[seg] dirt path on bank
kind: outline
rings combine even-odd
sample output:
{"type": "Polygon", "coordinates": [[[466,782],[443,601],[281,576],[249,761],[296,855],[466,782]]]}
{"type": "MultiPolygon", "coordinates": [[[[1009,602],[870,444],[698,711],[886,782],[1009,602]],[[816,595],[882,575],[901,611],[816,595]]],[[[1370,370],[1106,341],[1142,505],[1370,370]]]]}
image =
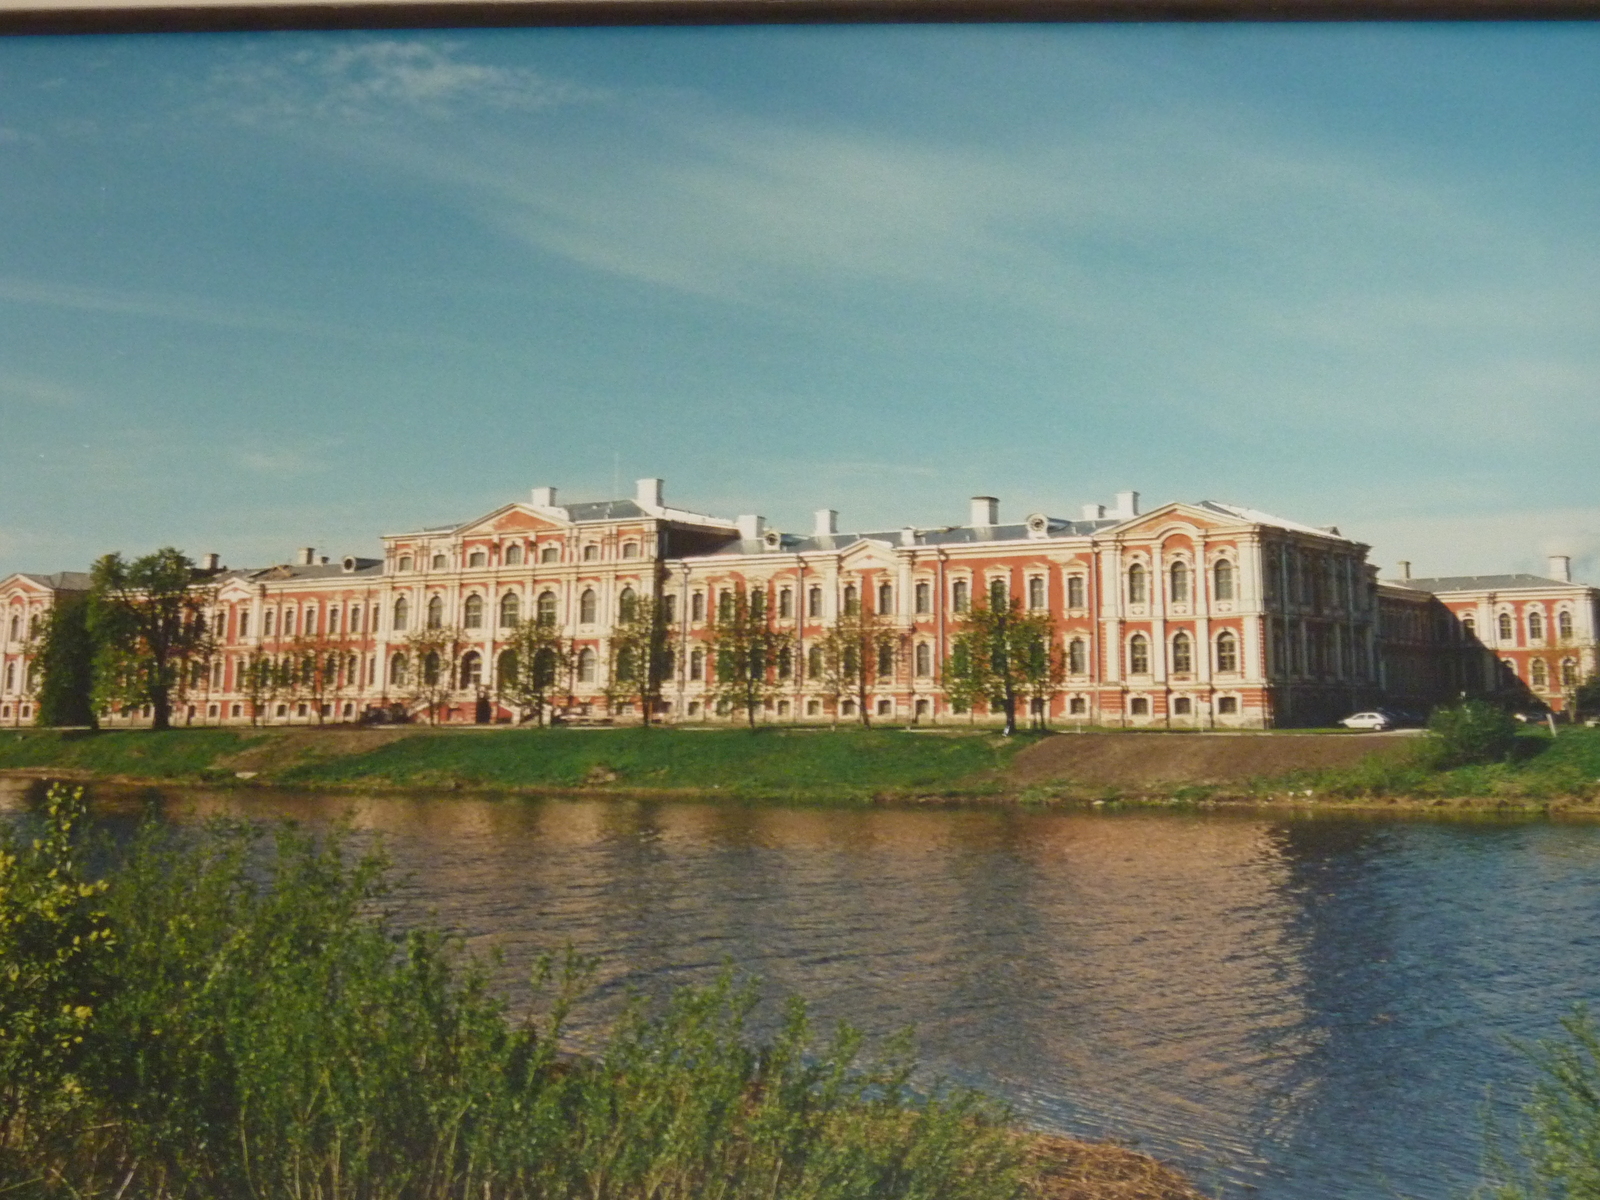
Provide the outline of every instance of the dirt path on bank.
{"type": "Polygon", "coordinates": [[[1093,786],[1147,788],[1189,784],[1235,784],[1256,778],[1280,776],[1297,769],[1349,766],[1376,752],[1399,752],[1410,740],[1406,734],[1181,734],[1120,732],[1069,734],[1048,737],[1018,753],[1001,778],[1020,787],[1056,781],[1093,786]]]}

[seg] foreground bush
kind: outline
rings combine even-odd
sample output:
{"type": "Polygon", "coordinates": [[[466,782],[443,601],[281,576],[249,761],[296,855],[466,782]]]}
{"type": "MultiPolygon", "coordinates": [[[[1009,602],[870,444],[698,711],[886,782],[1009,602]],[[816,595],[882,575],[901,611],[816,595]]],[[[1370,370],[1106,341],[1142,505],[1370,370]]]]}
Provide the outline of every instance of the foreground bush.
{"type": "Polygon", "coordinates": [[[1588,1012],[1580,1007],[1562,1022],[1567,1037],[1558,1041],[1543,1041],[1524,1049],[1538,1071],[1513,1148],[1508,1150],[1491,1129],[1486,1181],[1478,1196],[1498,1200],[1582,1200],[1600,1196],[1600,1032],[1588,1012]]]}
{"type": "Polygon", "coordinates": [[[52,790],[44,837],[0,852],[0,1015],[6,1059],[0,1131],[0,1193],[9,1197],[232,1198],[711,1198],[995,1198],[1019,1196],[1023,1152],[996,1105],[967,1090],[914,1096],[904,1053],[860,1065],[860,1036],[844,1029],[818,1053],[798,1001],[773,1039],[752,1045],[743,1026],[756,997],[725,978],[709,988],[681,990],[660,1013],[631,1005],[595,1054],[579,1061],[557,1053],[562,1022],[579,988],[574,963],[541,972],[542,1015],[514,1025],[475,967],[435,930],[400,932],[381,910],[385,867],[371,856],[352,862],[339,840],[218,826],[190,836],[149,828],[100,885],[83,880],[82,797],[52,790]]]}

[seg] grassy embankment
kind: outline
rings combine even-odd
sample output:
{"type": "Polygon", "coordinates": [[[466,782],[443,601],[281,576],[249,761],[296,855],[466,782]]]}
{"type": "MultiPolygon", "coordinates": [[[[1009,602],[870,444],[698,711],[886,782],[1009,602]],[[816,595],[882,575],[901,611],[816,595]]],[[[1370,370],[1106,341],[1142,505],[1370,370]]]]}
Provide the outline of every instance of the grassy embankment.
{"type": "Polygon", "coordinates": [[[484,972],[437,930],[401,929],[383,911],[384,865],[285,828],[270,842],[260,831],[222,825],[184,832],[152,826],[96,881],[87,869],[80,798],[55,787],[39,838],[0,846],[0,1194],[24,1200],[252,1200],[275,1196],[322,1200],[880,1200],[1203,1200],[1181,1177],[1142,1155],[1016,1131],[1005,1107],[970,1089],[916,1086],[906,1044],[869,1058],[851,1029],[817,1041],[797,1000],[771,1036],[754,1037],[744,1025],[756,997],[727,978],[707,988],[682,988],[660,1009],[636,1003],[579,1058],[561,1053],[563,1020],[582,993],[581,963],[542,972],[533,1010],[515,1017],[486,987],[484,972]]]}
{"type": "Polygon", "coordinates": [[[115,731],[90,735],[31,730],[0,732],[0,769],[49,769],[95,777],[178,782],[234,783],[242,773],[253,783],[300,787],[525,789],[555,791],[571,789],[714,795],[742,799],[793,799],[848,803],[884,798],[981,795],[1005,790],[999,772],[1027,738],[913,733],[898,730],[680,730],[632,728],[609,729],[465,730],[227,730],[115,731]]]}
{"type": "Polygon", "coordinates": [[[1018,799],[1032,803],[1072,802],[1405,805],[1521,810],[1600,808],[1600,730],[1566,727],[1553,739],[1542,727],[1523,731],[1505,762],[1444,768],[1428,736],[1360,740],[1341,733],[1320,737],[1287,731],[1267,737],[1202,738],[1194,734],[1112,733],[1002,739],[992,731],[907,732],[901,729],[630,729],[599,730],[355,729],[198,729],[87,734],[41,730],[0,731],[0,770],[31,770],[79,777],[197,784],[366,789],[458,789],[678,796],[852,804],[902,800],[1018,799]],[[1311,768],[1294,767],[1298,757],[1329,746],[1364,755],[1363,744],[1378,747],[1357,761],[1311,768]]]}

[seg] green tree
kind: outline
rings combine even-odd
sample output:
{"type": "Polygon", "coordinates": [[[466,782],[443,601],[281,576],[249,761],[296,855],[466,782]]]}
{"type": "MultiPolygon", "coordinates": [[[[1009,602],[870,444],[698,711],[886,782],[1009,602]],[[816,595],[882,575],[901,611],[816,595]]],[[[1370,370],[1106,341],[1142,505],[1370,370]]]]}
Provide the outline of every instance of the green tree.
{"type": "Polygon", "coordinates": [[[1016,598],[1006,599],[996,591],[986,604],[979,600],[960,621],[944,671],[944,687],[953,705],[970,710],[981,702],[1004,715],[1004,735],[1009,736],[1016,732],[1016,712],[1018,699],[1049,699],[1061,679],[1062,665],[1053,641],[1053,624],[1048,612],[1024,612],[1016,598]]]}
{"type": "Polygon", "coordinates": [[[819,683],[838,713],[841,699],[848,697],[854,701],[858,720],[865,728],[871,724],[870,693],[883,677],[891,677],[901,649],[902,638],[884,618],[855,604],[847,608],[817,642],[821,650],[822,670],[819,683]]]}
{"type": "Polygon", "coordinates": [[[240,665],[236,688],[245,698],[250,710],[251,724],[255,726],[280,692],[278,667],[273,657],[259,647],[254,647],[240,665]]]}
{"type": "Polygon", "coordinates": [[[93,698],[95,647],[89,626],[89,599],[87,593],[63,593],[59,597],[29,655],[39,674],[37,689],[37,723],[43,726],[94,726],[96,722],[93,698]]]}
{"type": "Polygon", "coordinates": [[[169,547],[129,562],[116,553],[106,555],[93,564],[87,623],[96,643],[94,700],[97,708],[151,706],[154,730],[169,729],[174,698],[183,694],[195,669],[207,667],[216,647],[205,616],[214,602],[214,590],[204,585],[194,563],[177,550],[169,547]]]}
{"type": "Polygon", "coordinates": [[[661,688],[670,663],[669,632],[663,604],[655,597],[624,597],[609,643],[610,661],[607,679],[607,702],[613,707],[622,702],[638,702],[643,723],[649,725],[660,700],[661,688]]]}
{"type": "Polygon", "coordinates": [[[1467,700],[1458,704],[1434,708],[1427,725],[1442,766],[1448,767],[1505,760],[1512,750],[1517,734],[1516,722],[1510,714],[1495,704],[1482,700],[1467,700]]]}
{"type": "Polygon", "coordinates": [[[1578,686],[1573,695],[1574,715],[1575,719],[1591,716],[1600,715],[1600,672],[1589,676],[1578,686]]]}
{"type": "Polygon", "coordinates": [[[1572,1200],[1600,1196],[1600,1033],[1588,1011],[1581,1005],[1561,1021],[1567,1037],[1519,1046],[1538,1072],[1522,1111],[1523,1121],[1516,1140],[1516,1162],[1507,1151],[1493,1125],[1488,1130],[1484,1185],[1474,1194],[1487,1200],[1572,1200]]]}
{"type": "Polygon", "coordinates": [[[572,640],[562,636],[553,621],[535,621],[520,622],[505,643],[496,675],[496,686],[499,697],[518,711],[519,723],[542,722],[546,710],[563,688],[569,691],[575,656],[572,640]]]}
{"type": "Polygon", "coordinates": [[[416,631],[405,639],[410,667],[408,672],[409,688],[407,695],[410,702],[426,709],[431,723],[437,724],[439,710],[448,704],[456,690],[456,674],[469,641],[458,627],[443,626],[416,631]]]}
{"type": "Polygon", "coordinates": [[[750,728],[755,729],[757,711],[778,692],[778,684],[774,677],[780,654],[790,646],[791,634],[775,627],[763,589],[747,590],[740,586],[722,594],[711,630],[710,649],[714,670],[712,695],[718,705],[744,709],[750,728]]]}

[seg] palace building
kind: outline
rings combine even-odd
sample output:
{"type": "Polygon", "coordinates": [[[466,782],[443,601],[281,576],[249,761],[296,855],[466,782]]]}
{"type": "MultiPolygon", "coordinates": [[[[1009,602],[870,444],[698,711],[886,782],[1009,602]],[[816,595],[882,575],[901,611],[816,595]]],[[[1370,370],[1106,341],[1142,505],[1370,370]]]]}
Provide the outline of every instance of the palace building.
{"type": "MultiPolygon", "coordinates": [[[[791,638],[762,718],[779,724],[858,719],[857,697],[828,694],[817,665],[821,639],[843,612],[861,608],[893,634],[866,699],[872,719],[926,725],[988,718],[953,711],[940,675],[964,616],[975,602],[1000,595],[1049,616],[1063,672],[1054,694],[1034,702],[1036,715],[1061,724],[1248,728],[1324,724],[1357,709],[1385,704],[1418,707],[1470,693],[1561,709],[1576,682],[1595,672],[1597,589],[1571,583],[1565,560],[1552,560],[1552,574],[1380,581],[1363,545],[1339,534],[1222,502],[1172,503],[1141,512],[1138,492],[1119,493],[1113,506],[1087,505],[1075,520],[1037,512],[1006,522],[994,497],[973,497],[965,524],[841,533],[835,510],[820,510],[809,533],[771,529],[761,516],[717,517],[667,506],[660,479],[643,479],[630,499],[562,504],[549,486],[471,521],[384,536],[382,557],[329,559],[305,548],[290,564],[231,570],[207,554],[198,582],[213,593],[217,654],[174,711],[174,721],[205,724],[342,722],[417,710],[407,679],[408,640],[421,629],[456,629],[466,648],[449,674],[441,720],[485,723],[515,719],[497,695],[509,636],[521,621],[543,621],[571,640],[574,665],[560,692],[559,715],[572,720],[638,720],[636,705],[614,699],[611,640],[621,613],[638,598],[656,598],[669,621],[670,663],[657,715],[670,723],[744,719],[715,704],[711,629],[727,594],[762,595],[765,611],[791,638]],[[246,686],[245,664],[253,657],[304,654],[309,646],[327,664],[313,693],[264,697],[246,686]]],[[[28,724],[33,714],[30,639],[59,595],[88,588],[87,574],[14,575],[0,582],[0,724],[28,724]]],[[[130,713],[110,715],[109,723],[140,721],[130,713]]]]}

